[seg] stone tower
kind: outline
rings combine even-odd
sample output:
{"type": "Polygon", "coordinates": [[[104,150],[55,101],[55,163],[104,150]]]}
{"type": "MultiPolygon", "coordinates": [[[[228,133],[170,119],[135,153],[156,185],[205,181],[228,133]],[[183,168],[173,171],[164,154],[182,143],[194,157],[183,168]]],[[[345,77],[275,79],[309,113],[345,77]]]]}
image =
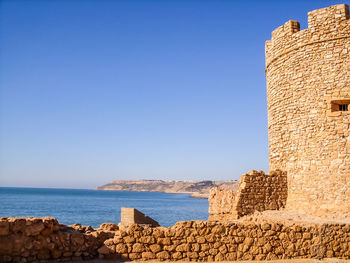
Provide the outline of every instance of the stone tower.
{"type": "Polygon", "coordinates": [[[266,65],[270,169],[280,169],[287,172],[288,180],[288,189],[287,208],[302,211],[321,216],[327,213],[349,217],[350,213],[350,87],[350,30],[349,7],[343,4],[316,10],[308,13],[308,29],[300,30],[299,22],[291,20],[272,32],[272,39],[266,42],[266,65]]]}

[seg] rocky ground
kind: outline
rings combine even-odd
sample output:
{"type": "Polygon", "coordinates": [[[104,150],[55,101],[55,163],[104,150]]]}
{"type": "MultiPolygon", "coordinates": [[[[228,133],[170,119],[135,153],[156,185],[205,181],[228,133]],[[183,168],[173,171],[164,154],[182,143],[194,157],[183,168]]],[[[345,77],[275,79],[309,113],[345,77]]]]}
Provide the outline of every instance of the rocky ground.
{"type": "Polygon", "coordinates": [[[285,225],[289,225],[297,223],[333,223],[350,224],[350,218],[340,218],[339,215],[333,217],[332,214],[329,214],[328,217],[322,218],[310,215],[305,213],[293,211],[285,210],[270,210],[262,212],[256,212],[251,215],[245,216],[237,220],[238,221],[245,222],[249,221],[254,222],[260,222],[264,221],[275,222],[273,221],[283,222],[285,225]]]}

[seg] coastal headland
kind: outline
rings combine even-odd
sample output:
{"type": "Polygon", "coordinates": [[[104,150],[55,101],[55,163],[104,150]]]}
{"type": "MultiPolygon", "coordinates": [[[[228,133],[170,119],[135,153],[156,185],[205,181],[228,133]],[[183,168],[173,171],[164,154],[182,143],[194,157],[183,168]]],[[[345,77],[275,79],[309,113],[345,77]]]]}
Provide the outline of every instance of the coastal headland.
{"type": "Polygon", "coordinates": [[[191,197],[202,198],[208,198],[209,194],[211,188],[216,187],[231,189],[237,189],[238,182],[237,180],[225,181],[209,181],[211,180],[203,181],[176,181],[154,180],[116,180],[112,182],[96,188],[94,189],[98,190],[121,191],[132,191],[155,192],[176,193],[180,193],[191,194],[191,197]]]}

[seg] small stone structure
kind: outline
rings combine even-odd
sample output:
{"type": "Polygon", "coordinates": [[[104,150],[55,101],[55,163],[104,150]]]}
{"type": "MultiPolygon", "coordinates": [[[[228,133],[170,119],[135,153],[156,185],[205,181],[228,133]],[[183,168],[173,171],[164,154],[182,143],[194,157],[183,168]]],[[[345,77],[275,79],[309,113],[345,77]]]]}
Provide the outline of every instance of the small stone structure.
{"type": "Polygon", "coordinates": [[[299,22],[291,20],[272,32],[272,39],[266,42],[266,66],[268,117],[269,149],[270,169],[280,169],[288,173],[288,197],[286,207],[293,210],[306,211],[317,216],[326,216],[331,214],[335,217],[341,216],[350,217],[350,42],[350,26],[349,7],[343,3],[325,8],[312,11],[308,13],[308,29],[300,30],[299,22]]]}
{"type": "Polygon", "coordinates": [[[266,174],[262,171],[259,172],[254,170],[244,175],[240,178],[238,190],[234,190],[219,188],[212,188],[210,192],[209,201],[209,220],[233,220],[243,216],[251,214],[256,211],[277,210],[285,207],[287,198],[287,176],[285,172],[279,171],[272,171],[268,174],[266,174]]]}
{"type": "Polygon", "coordinates": [[[144,224],[149,225],[154,227],[159,226],[158,222],[149,217],[144,215],[143,213],[138,210],[134,208],[130,208],[122,207],[121,210],[121,220],[120,225],[124,227],[127,227],[132,224],[144,224]]]}

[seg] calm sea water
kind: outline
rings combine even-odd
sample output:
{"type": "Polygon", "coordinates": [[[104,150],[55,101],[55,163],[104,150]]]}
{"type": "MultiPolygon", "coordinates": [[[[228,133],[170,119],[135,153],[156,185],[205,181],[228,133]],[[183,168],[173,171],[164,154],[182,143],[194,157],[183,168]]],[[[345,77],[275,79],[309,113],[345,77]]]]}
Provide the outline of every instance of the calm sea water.
{"type": "Polygon", "coordinates": [[[178,221],[191,220],[207,220],[208,214],[208,199],[191,198],[186,194],[172,194],[153,192],[137,192],[105,191],[70,189],[23,188],[10,188],[0,187],[0,217],[26,217],[30,216],[37,217],[49,216],[56,217],[60,223],[63,223],[68,225],[76,223],[97,227],[102,223],[107,222],[120,223],[120,207],[133,207],[156,220],[163,226],[169,226],[174,224],[178,221]]]}

